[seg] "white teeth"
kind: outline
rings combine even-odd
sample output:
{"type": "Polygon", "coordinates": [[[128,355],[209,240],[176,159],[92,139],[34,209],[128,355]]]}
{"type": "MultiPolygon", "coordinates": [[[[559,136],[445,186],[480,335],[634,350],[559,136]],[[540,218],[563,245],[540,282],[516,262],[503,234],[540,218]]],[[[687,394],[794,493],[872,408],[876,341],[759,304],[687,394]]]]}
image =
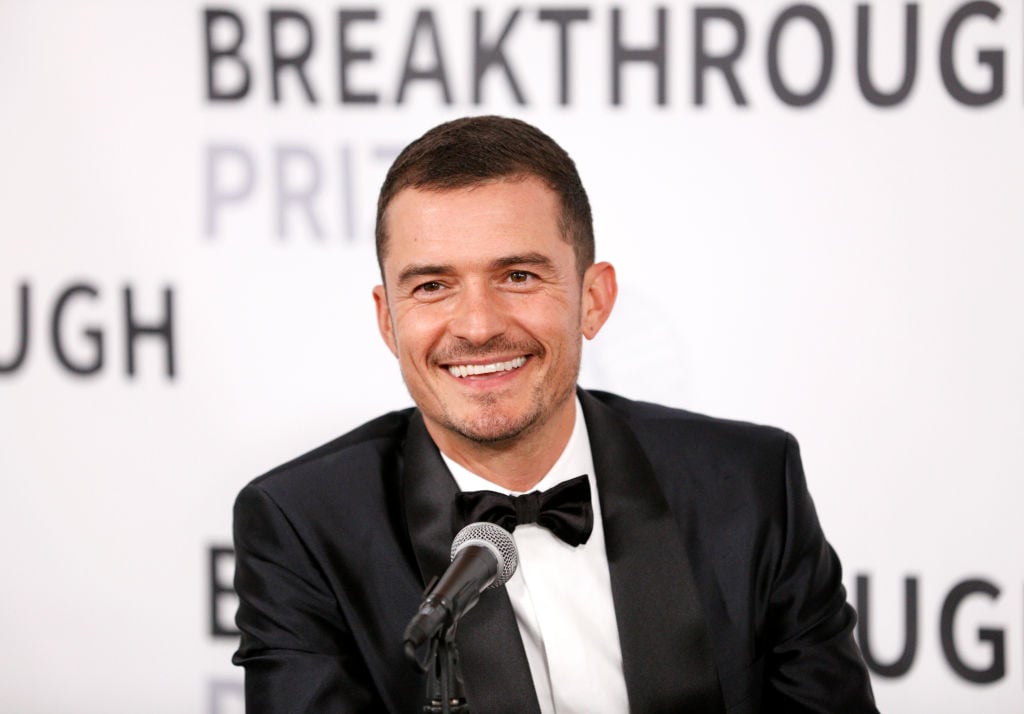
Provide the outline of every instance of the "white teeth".
{"type": "Polygon", "coordinates": [[[525,364],[526,358],[521,356],[505,362],[501,362],[484,365],[453,365],[448,367],[449,372],[454,376],[460,378],[472,375],[476,375],[487,374],[504,371],[510,371],[518,368],[525,364]]]}

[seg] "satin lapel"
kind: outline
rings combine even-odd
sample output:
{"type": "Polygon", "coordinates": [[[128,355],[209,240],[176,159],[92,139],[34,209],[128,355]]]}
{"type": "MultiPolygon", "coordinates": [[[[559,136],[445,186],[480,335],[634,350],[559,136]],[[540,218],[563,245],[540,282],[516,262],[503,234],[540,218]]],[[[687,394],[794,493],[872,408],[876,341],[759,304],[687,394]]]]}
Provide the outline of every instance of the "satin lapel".
{"type": "Polygon", "coordinates": [[[580,390],[580,397],[588,430],[597,479],[616,616],[623,659],[623,666],[631,712],[724,712],[716,668],[695,579],[680,534],[650,464],[625,421],[597,399],[580,390]]]}
{"type": "MultiPolygon", "coordinates": [[[[512,607],[505,588],[486,591],[458,626],[456,641],[461,659],[469,709],[475,714],[508,713],[540,713],[528,665],[512,607]]],[[[451,544],[459,528],[455,506],[458,489],[427,431],[419,411],[413,411],[403,452],[402,486],[403,508],[413,549],[424,585],[447,569],[451,544]]]]}

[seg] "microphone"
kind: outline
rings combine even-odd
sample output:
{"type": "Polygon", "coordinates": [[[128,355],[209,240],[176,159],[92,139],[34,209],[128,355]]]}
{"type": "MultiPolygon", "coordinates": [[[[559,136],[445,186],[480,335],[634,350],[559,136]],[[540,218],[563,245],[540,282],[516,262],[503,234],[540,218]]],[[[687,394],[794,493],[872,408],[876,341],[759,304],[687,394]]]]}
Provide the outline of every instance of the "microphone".
{"type": "Polygon", "coordinates": [[[443,629],[451,628],[475,605],[484,590],[501,587],[513,576],[518,564],[517,550],[510,533],[498,525],[487,522],[477,522],[466,526],[456,536],[452,545],[450,566],[429,591],[419,609],[407,626],[404,637],[406,654],[416,661],[415,650],[443,629]]]}

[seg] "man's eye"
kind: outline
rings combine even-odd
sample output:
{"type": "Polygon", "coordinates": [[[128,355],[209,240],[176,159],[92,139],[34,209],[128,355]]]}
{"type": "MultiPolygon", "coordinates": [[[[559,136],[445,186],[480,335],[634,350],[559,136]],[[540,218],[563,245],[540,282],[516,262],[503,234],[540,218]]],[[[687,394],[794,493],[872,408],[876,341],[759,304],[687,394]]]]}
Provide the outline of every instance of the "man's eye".
{"type": "Polygon", "coordinates": [[[509,273],[508,278],[510,282],[517,283],[524,283],[528,281],[532,276],[532,274],[526,271],[513,271],[509,273]]]}
{"type": "Polygon", "coordinates": [[[433,293],[437,292],[443,287],[441,283],[437,281],[430,281],[425,283],[418,286],[415,290],[416,292],[433,293]]]}

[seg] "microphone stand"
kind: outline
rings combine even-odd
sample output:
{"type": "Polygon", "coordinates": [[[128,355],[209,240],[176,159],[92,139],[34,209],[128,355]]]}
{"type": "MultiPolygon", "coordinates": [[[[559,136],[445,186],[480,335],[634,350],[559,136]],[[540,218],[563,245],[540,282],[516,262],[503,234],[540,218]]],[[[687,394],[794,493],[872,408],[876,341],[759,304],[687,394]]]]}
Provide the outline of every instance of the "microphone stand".
{"type": "Polygon", "coordinates": [[[432,638],[428,659],[432,659],[428,673],[426,687],[426,699],[422,711],[426,714],[470,714],[465,695],[464,686],[455,639],[456,623],[449,627],[445,628],[432,638]]]}
{"type": "Polygon", "coordinates": [[[517,563],[517,552],[510,534],[499,526],[485,522],[477,522],[465,527],[457,534],[453,543],[452,563],[441,578],[432,578],[425,591],[423,603],[404,631],[405,654],[426,676],[426,700],[421,711],[425,714],[469,714],[459,656],[455,641],[456,629],[460,618],[476,604],[484,589],[494,584],[503,585],[514,571],[517,563]],[[419,660],[418,650],[429,642],[425,660],[419,660]]]}

